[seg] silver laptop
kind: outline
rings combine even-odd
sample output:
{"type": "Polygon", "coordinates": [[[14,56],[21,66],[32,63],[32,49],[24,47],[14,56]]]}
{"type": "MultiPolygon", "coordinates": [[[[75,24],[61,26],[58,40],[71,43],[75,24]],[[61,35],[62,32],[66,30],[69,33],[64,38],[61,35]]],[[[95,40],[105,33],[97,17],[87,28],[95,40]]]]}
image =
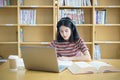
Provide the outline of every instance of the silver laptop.
{"type": "Polygon", "coordinates": [[[52,72],[60,72],[66,69],[68,67],[64,65],[61,65],[58,63],[57,56],[55,48],[47,47],[33,46],[22,46],[21,49],[21,51],[23,59],[25,66],[26,69],[33,70],[49,71],[52,72]]]}

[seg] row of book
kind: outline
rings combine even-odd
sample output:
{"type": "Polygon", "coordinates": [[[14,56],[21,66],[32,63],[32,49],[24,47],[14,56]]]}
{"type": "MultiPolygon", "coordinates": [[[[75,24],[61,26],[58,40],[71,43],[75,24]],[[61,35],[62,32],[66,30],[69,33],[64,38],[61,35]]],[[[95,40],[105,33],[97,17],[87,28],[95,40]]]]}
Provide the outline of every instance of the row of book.
{"type": "Polygon", "coordinates": [[[98,10],[100,11],[96,10],[95,13],[96,17],[95,15],[96,19],[96,24],[105,24],[106,22],[106,10],[98,10]]]}
{"type": "MultiPolygon", "coordinates": [[[[59,0],[59,5],[62,6],[91,6],[91,0],[59,0]]],[[[11,4],[11,0],[0,0],[0,7],[7,6],[9,6],[11,4]]],[[[19,4],[22,5],[24,5],[24,0],[19,0],[19,4]]],[[[98,5],[97,0],[94,0],[95,6],[97,6],[98,5]]],[[[17,0],[16,3],[17,5],[17,0]]]]}
{"type": "Polygon", "coordinates": [[[36,10],[34,9],[24,9],[20,10],[20,24],[36,24],[36,10]]]}
{"type": "Polygon", "coordinates": [[[10,5],[10,0],[0,0],[0,7],[6,6],[10,5]]]}
{"type": "Polygon", "coordinates": [[[91,6],[91,1],[89,0],[60,0],[59,3],[60,6],[91,6]]]}
{"type": "MultiPolygon", "coordinates": [[[[11,0],[0,0],[0,7],[9,6],[13,3],[12,2],[11,0]]],[[[19,0],[20,5],[23,5],[24,4],[24,0],[19,0]]],[[[17,5],[17,0],[16,3],[17,5]]]]}
{"type": "Polygon", "coordinates": [[[85,23],[84,16],[84,10],[82,9],[62,9],[60,10],[59,11],[59,19],[61,19],[63,17],[68,17],[72,19],[73,21],[73,23],[78,24],[84,24],[85,23]]]}
{"type": "MultiPolygon", "coordinates": [[[[82,9],[60,9],[59,12],[59,19],[61,19],[63,17],[68,17],[72,19],[73,21],[73,23],[78,24],[84,24],[85,23],[84,14],[84,10],[82,9]]],[[[20,10],[20,24],[36,24],[36,10],[34,9],[24,9],[20,10]]],[[[95,15],[96,19],[94,20],[96,20],[96,24],[105,24],[106,22],[106,10],[101,10],[103,11],[95,11],[95,13],[96,17],[95,15]]]]}

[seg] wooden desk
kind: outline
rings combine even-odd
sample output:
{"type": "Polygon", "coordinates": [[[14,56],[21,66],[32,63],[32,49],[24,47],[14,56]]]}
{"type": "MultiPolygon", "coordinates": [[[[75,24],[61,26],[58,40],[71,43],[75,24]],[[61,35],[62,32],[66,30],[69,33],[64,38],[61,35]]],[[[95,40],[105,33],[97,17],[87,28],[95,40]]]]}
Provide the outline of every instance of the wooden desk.
{"type": "MultiPolygon", "coordinates": [[[[120,73],[106,73],[90,74],[85,74],[77,75],[73,75],[67,70],[64,71],[60,73],[43,72],[39,71],[33,71],[23,70],[13,71],[9,70],[9,67],[7,62],[1,65],[0,66],[0,80],[120,80],[120,73]]],[[[101,60],[104,61],[115,66],[120,69],[120,59],[118,60],[112,60],[107,59],[105,60],[101,60]]]]}

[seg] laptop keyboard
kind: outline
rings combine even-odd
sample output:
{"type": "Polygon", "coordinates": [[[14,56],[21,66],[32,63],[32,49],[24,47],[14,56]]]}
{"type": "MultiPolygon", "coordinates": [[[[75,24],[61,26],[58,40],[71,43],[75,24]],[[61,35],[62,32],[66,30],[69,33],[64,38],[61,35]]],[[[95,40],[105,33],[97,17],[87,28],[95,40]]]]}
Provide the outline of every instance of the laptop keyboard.
{"type": "Polygon", "coordinates": [[[63,65],[59,65],[59,70],[63,70],[64,69],[68,67],[64,65],[63,65]]]}
{"type": "Polygon", "coordinates": [[[60,72],[61,71],[72,65],[73,62],[71,61],[62,61],[58,60],[59,68],[60,72]]]}

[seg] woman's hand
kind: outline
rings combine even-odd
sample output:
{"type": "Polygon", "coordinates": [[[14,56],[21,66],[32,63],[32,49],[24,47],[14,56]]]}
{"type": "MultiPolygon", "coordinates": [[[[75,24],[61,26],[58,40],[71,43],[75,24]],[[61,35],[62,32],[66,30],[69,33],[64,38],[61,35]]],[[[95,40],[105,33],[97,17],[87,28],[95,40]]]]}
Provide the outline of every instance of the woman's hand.
{"type": "Polygon", "coordinates": [[[58,57],[59,60],[70,60],[71,61],[76,60],[80,60],[80,56],[76,57],[58,57]]]}
{"type": "Polygon", "coordinates": [[[79,56],[67,57],[62,56],[64,57],[58,57],[59,60],[70,60],[75,61],[73,60],[77,61],[75,60],[84,61],[91,61],[91,57],[90,56],[89,51],[85,51],[83,54],[82,52],[79,56]]]}
{"type": "Polygon", "coordinates": [[[58,57],[59,60],[72,60],[72,58],[70,57],[58,57]]]}

